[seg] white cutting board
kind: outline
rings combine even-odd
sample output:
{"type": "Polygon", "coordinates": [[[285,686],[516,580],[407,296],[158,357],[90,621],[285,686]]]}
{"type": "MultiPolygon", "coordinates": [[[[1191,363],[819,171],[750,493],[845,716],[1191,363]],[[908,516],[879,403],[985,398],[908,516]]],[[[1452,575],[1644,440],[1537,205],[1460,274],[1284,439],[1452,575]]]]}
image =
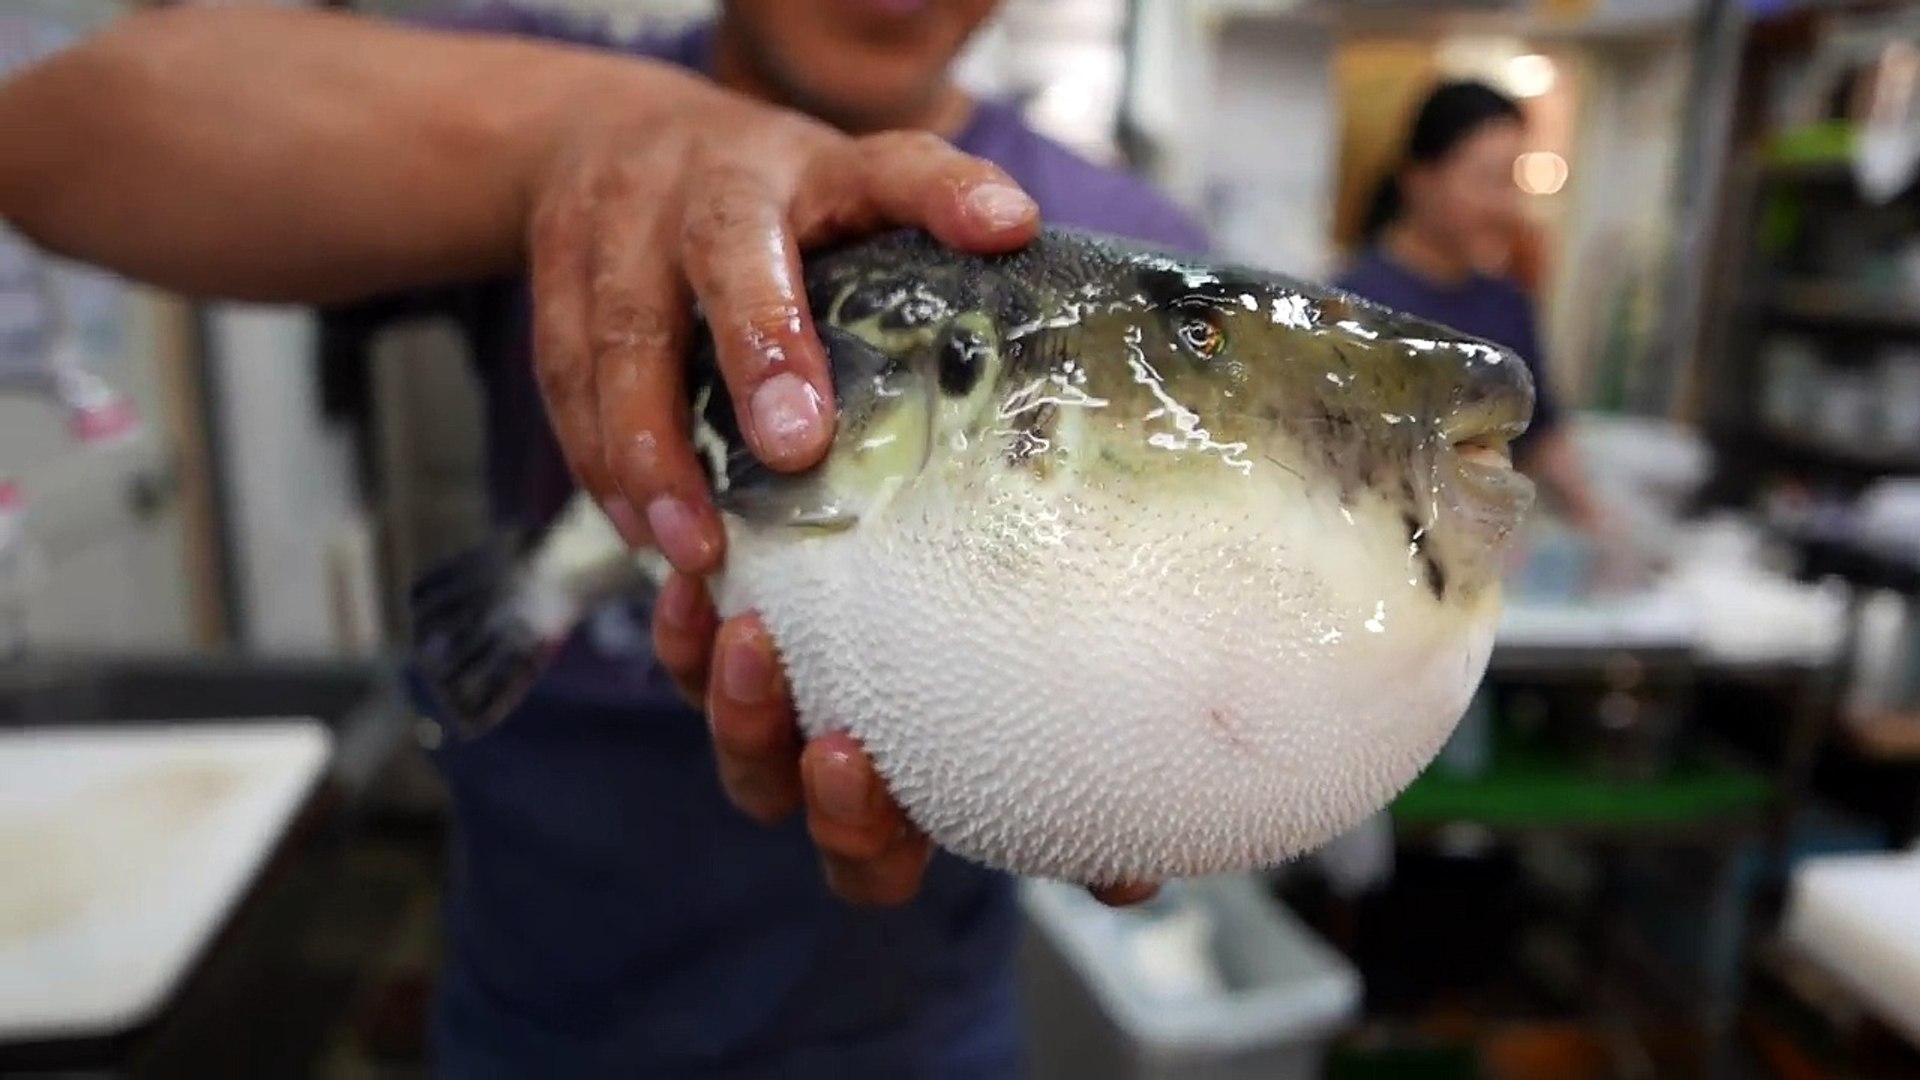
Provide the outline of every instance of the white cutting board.
{"type": "Polygon", "coordinates": [[[0,1041],[110,1035],[130,1028],[157,1012],[251,883],[327,765],[333,736],[314,719],[273,719],[191,724],[0,731],[0,1041]]]}
{"type": "Polygon", "coordinates": [[[1782,936],[1860,998],[1890,1025],[1920,1047],[1920,850],[1807,858],[1794,868],[1782,936]]]}
{"type": "Polygon", "coordinates": [[[1667,589],[1622,597],[1603,602],[1554,602],[1512,596],[1504,603],[1496,640],[1497,646],[1605,649],[1610,648],[1690,648],[1697,643],[1697,613],[1685,598],[1667,589]]]}

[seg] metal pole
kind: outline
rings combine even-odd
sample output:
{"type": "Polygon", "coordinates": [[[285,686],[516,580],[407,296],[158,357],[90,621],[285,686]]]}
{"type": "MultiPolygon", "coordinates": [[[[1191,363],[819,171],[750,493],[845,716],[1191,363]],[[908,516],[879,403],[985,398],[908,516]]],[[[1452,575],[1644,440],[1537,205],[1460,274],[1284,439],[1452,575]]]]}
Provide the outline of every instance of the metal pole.
{"type": "Polygon", "coordinates": [[[1704,361],[1700,353],[1708,271],[1717,231],[1736,108],[1748,19],[1742,0],[1706,0],[1697,22],[1692,69],[1675,185],[1678,201],[1674,254],[1666,269],[1668,302],[1654,350],[1654,368],[1648,375],[1642,407],[1669,416],[1676,410],[1683,371],[1704,361]]]}

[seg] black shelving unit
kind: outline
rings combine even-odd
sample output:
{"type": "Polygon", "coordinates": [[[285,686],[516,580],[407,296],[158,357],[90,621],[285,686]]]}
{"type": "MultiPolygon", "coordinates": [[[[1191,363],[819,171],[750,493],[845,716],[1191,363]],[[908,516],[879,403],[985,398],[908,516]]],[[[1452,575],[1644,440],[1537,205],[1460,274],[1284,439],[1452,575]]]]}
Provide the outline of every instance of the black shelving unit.
{"type": "MultiPolygon", "coordinates": [[[[1920,184],[1911,184],[1887,203],[1875,203],[1861,190],[1848,159],[1844,118],[1796,129],[1775,127],[1767,108],[1785,80],[1808,62],[1833,18],[1898,9],[1897,3],[1823,4],[1749,27],[1729,150],[1712,236],[1703,325],[1697,346],[1696,412],[1716,452],[1719,468],[1705,499],[1712,505],[1753,508],[1770,488],[1784,481],[1849,496],[1880,476],[1920,476],[1920,431],[1891,445],[1867,432],[1852,435],[1779,420],[1768,415],[1768,354],[1786,338],[1816,344],[1817,372],[1861,372],[1894,356],[1920,365],[1920,282],[1904,281],[1892,265],[1872,266],[1865,252],[1884,259],[1887,248],[1920,234],[1920,184]]],[[[1844,114],[1845,85],[1828,93],[1831,110],[1844,114]]],[[[1801,394],[1813,400],[1821,396],[1818,379],[1801,394]]]]}
{"type": "MultiPolygon", "coordinates": [[[[1700,400],[1717,467],[1703,500],[1709,505],[1761,512],[1779,494],[1822,507],[1821,517],[1844,523],[1853,500],[1866,488],[1888,478],[1920,478],[1920,430],[1889,412],[1880,424],[1812,421],[1841,391],[1829,378],[1868,379],[1902,363],[1920,366],[1920,285],[1898,259],[1920,238],[1920,181],[1882,202],[1866,197],[1851,167],[1845,84],[1824,88],[1830,118],[1788,127],[1775,127],[1767,106],[1785,80],[1806,67],[1834,18],[1895,11],[1900,4],[1829,4],[1753,25],[1748,37],[1709,279],[1710,308],[1719,315],[1702,333],[1700,400]],[[1786,342],[1800,345],[1799,364],[1770,366],[1769,352],[1786,342]],[[1797,367],[1796,386],[1771,388],[1769,379],[1797,367]],[[1799,421],[1770,406],[1784,400],[1796,406],[1799,421]]],[[[1885,591],[1920,597],[1920,569],[1858,540],[1840,524],[1815,533],[1787,526],[1779,534],[1797,553],[1803,578],[1843,580],[1854,593],[1856,616],[1868,594],[1885,591]]],[[[1856,381],[1851,390],[1856,406],[1838,415],[1870,414],[1885,402],[1881,386],[1856,381]]],[[[1839,728],[1840,688],[1855,659],[1852,638],[1835,664],[1835,711],[1826,732],[1839,728]]]]}
{"type": "Polygon", "coordinates": [[[1748,467],[1763,466],[1778,474],[1782,473],[1818,476],[1830,481],[1864,483],[1884,477],[1920,476],[1920,449],[1890,448],[1859,440],[1844,441],[1816,431],[1793,430],[1757,417],[1751,428],[1739,437],[1748,467]]]}
{"type": "Polygon", "coordinates": [[[1920,338],[1920,293],[1905,295],[1895,290],[1878,290],[1862,286],[1811,279],[1805,280],[1788,279],[1775,282],[1765,299],[1768,316],[1775,323],[1813,329],[1835,330],[1857,336],[1920,338]]]}
{"type": "MultiPolygon", "coordinates": [[[[1695,414],[1715,451],[1716,471],[1701,500],[1708,508],[1750,511],[1775,526],[1804,580],[1839,580],[1848,586],[1853,608],[1849,634],[1790,733],[1789,770],[1806,784],[1783,800],[1780,824],[1800,813],[1806,797],[1847,800],[1853,780],[1913,766],[1893,763],[1855,736],[1846,707],[1865,599],[1879,590],[1920,597],[1920,560],[1866,543],[1846,527],[1848,508],[1864,489],[1883,479],[1920,477],[1920,431],[1905,432],[1878,384],[1871,383],[1872,409],[1821,409],[1841,402],[1827,373],[1852,380],[1855,403],[1863,381],[1902,363],[1920,364],[1920,282],[1906,281],[1889,252],[1920,234],[1920,183],[1879,204],[1862,192],[1847,156],[1846,128],[1835,121],[1795,130],[1776,127],[1769,106],[1786,80],[1813,56],[1833,19],[1897,10],[1899,3],[1828,3],[1748,26],[1734,117],[1711,234],[1694,388],[1695,414]],[[1817,527],[1770,518],[1766,508],[1795,503],[1819,508],[1817,527]],[[1805,345],[1801,363],[1770,364],[1770,352],[1788,340],[1805,345]],[[1831,417],[1877,413],[1879,423],[1848,424],[1831,417]],[[1793,385],[1768,386],[1770,370],[1794,374],[1793,385]],[[1791,420],[1824,415],[1825,423],[1791,420]]],[[[1768,916],[1758,912],[1747,945],[1763,949],[1772,939],[1768,916]]],[[[1828,116],[1844,116],[1848,87],[1828,88],[1828,116]]],[[[1918,799],[1909,831],[1920,826],[1918,799]]]]}

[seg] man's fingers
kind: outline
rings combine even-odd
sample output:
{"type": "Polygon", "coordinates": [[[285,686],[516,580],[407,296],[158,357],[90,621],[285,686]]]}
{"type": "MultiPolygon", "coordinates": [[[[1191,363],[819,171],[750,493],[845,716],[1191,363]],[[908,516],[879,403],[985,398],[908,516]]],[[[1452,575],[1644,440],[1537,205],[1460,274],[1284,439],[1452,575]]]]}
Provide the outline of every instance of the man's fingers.
{"type": "MultiPolygon", "coordinates": [[[[809,831],[821,853],[823,871],[833,892],[852,903],[879,905],[903,904],[916,893],[931,853],[931,843],[908,823],[854,740],[843,734],[828,735],[802,748],[786,686],[769,636],[756,616],[745,615],[723,624],[715,640],[708,704],[722,781],[732,802],[764,824],[781,820],[805,799],[809,831]]],[[[661,604],[678,603],[678,576],[670,580],[661,604]]]]}
{"type": "Polygon", "coordinates": [[[886,905],[903,903],[916,894],[933,848],[925,836],[912,826],[892,798],[857,741],[845,733],[832,733],[811,741],[802,753],[801,772],[804,779],[809,832],[820,851],[829,888],[851,903],[886,905]]]}
{"type": "Polygon", "coordinates": [[[702,706],[709,683],[718,619],[702,580],[675,571],[669,576],[657,597],[653,613],[653,638],[655,655],[670,674],[683,695],[695,707],[702,706]]]}
{"type": "Polygon", "coordinates": [[[1039,227],[1039,210],[1034,202],[999,166],[962,152],[931,133],[893,132],[850,141],[837,150],[819,156],[800,180],[793,202],[800,243],[894,226],[923,227],[939,240],[961,249],[985,253],[1014,249],[1030,241],[1039,227]]]}
{"type": "Polygon", "coordinates": [[[772,641],[758,617],[749,613],[723,623],[714,639],[714,651],[706,702],[722,781],[732,802],[755,819],[768,824],[788,816],[801,800],[799,760],[801,746],[785,681],[772,641]]]}
{"type": "Polygon", "coordinates": [[[591,251],[584,226],[585,212],[580,203],[563,199],[544,205],[535,216],[530,235],[534,364],[540,391],[568,466],[582,486],[609,509],[609,516],[630,544],[637,546],[650,540],[637,514],[624,506],[608,505],[618,493],[601,438],[594,359],[589,332],[591,251]]]}
{"type": "Polygon", "coordinates": [[[699,176],[700,189],[690,193],[680,245],[689,279],[714,337],[718,361],[748,443],[758,458],[773,468],[789,471],[810,467],[824,454],[834,429],[834,402],[825,354],[815,334],[788,220],[785,195],[744,165],[711,168],[699,176]]]}
{"type": "Polygon", "coordinates": [[[822,868],[830,889],[848,903],[876,906],[891,906],[909,902],[918,892],[933,849],[929,840],[918,833],[910,833],[874,859],[860,860],[822,852],[822,868]]]}
{"type": "Polygon", "coordinates": [[[589,341],[593,351],[598,425],[612,481],[628,504],[639,509],[653,542],[678,571],[702,575],[717,567],[725,537],[707,494],[707,484],[693,448],[685,416],[684,348],[691,329],[688,298],[670,258],[663,256],[661,231],[635,198],[615,200],[601,209],[592,260],[589,341]]]}
{"type": "Polygon", "coordinates": [[[911,830],[907,820],[891,798],[865,753],[851,735],[835,732],[810,741],[802,755],[801,768],[805,782],[809,828],[815,842],[824,852],[853,860],[870,860],[879,857],[911,830]]]}

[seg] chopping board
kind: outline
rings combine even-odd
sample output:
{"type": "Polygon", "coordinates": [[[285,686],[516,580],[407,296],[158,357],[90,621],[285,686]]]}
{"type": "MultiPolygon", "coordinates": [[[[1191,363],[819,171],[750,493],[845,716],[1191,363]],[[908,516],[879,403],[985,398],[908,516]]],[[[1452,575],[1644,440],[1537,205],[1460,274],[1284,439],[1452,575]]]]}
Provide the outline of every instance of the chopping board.
{"type": "Polygon", "coordinates": [[[110,1036],[136,1026],[158,1011],[248,888],[325,769],[333,746],[329,729],[314,719],[257,720],[0,731],[0,1041],[110,1036]]]}

